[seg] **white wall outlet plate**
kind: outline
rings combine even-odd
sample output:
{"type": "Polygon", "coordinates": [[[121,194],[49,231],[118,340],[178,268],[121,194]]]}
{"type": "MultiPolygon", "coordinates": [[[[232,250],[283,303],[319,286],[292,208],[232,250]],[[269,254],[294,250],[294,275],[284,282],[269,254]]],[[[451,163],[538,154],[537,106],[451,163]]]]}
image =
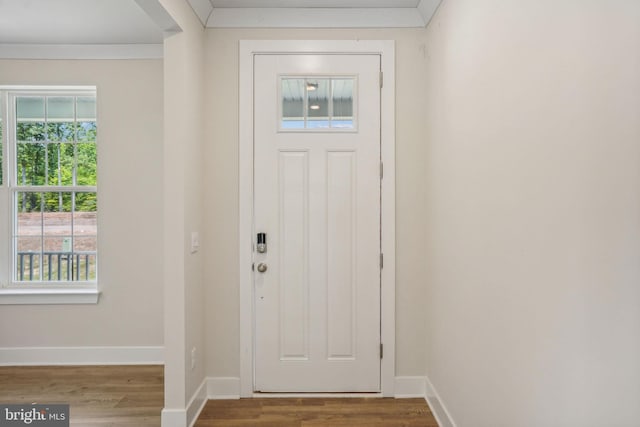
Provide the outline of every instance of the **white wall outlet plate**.
{"type": "Polygon", "coordinates": [[[191,253],[195,253],[198,252],[200,244],[199,241],[199,233],[197,232],[192,232],[191,235],[191,253]]]}

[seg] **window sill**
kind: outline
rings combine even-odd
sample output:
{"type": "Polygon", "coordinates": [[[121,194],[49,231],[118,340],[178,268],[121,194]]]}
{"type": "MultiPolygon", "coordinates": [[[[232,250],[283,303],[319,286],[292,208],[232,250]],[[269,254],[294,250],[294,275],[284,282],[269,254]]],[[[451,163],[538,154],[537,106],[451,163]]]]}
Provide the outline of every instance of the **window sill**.
{"type": "Polygon", "coordinates": [[[0,290],[0,305],[16,305],[67,304],[97,304],[99,299],[100,293],[97,289],[5,289],[0,290]]]}

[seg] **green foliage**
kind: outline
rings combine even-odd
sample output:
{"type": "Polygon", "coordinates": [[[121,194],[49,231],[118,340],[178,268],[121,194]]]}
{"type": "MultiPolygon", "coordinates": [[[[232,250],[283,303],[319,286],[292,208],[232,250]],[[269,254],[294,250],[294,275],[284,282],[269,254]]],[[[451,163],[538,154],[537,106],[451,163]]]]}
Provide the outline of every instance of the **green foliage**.
{"type": "MultiPolygon", "coordinates": [[[[51,123],[37,122],[18,122],[16,127],[17,135],[16,159],[17,165],[17,184],[26,186],[97,186],[97,151],[95,142],[97,129],[95,122],[55,122],[51,123]]],[[[39,211],[43,208],[47,211],[71,212],[74,196],[70,193],[44,193],[44,200],[40,200],[40,193],[25,192],[21,194],[19,210],[23,212],[39,211]]],[[[97,198],[95,193],[75,193],[75,211],[93,212],[97,211],[97,198]]]]}

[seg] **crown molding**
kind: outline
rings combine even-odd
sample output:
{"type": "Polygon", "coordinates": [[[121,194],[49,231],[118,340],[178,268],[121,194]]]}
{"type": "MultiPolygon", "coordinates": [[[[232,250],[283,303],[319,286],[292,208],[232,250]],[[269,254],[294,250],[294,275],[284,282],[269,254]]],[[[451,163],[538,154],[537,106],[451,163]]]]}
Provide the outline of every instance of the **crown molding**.
{"type": "Polygon", "coordinates": [[[179,25],[170,14],[158,0],[134,0],[138,5],[155,23],[164,33],[174,33],[182,30],[179,25]]]}
{"type": "Polygon", "coordinates": [[[437,10],[442,1],[443,0],[421,0],[417,8],[421,15],[424,21],[426,27],[429,23],[437,10]]]}
{"type": "Polygon", "coordinates": [[[163,44],[135,44],[101,45],[85,44],[68,45],[22,44],[0,44],[0,59],[58,59],[62,60],[83,59],[156,59],[163,58],[163,44]]]}
{"type": "Polygon", "coordinates": [[[206,26],[207,21],[213,10],[214,10],[212,5],[209,0],[187,0],[196,15],[200,20],[203,26],[206,26]]]}
{"type": "Polygon", "coordinates": [[[219,8],[213,10],[207,22],[207,28],[392,28],[425,27],[425,21],[417,8],[219,8]]]}
{"type": "Polygon", "coordinates": [[[416,8],[325,8],[321,7],[287,8],[275,7],[253,8],[214,8],[209,0],[188,0],[193,10],[207,28],[421,28],[427,25],[440,4],[442,0],[421,0],[416,8]]]}

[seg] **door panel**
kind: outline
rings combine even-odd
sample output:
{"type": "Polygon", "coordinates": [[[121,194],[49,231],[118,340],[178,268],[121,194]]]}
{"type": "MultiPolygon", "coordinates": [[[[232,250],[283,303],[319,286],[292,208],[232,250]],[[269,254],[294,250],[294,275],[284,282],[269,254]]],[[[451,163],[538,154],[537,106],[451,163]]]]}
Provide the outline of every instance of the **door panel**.
{"type": "Polygon", "coordinates": [[[255,265],[264,264],[268,270],[254,273],[255,317],[255,390],[267,392],[368,392],[380,390],[380,122],[379,55],[256,55],[254,74],[254,219],[255,233],[264,232],[267,236],[267,252],[254,254],[255,265]]]}
{"type": "Polygon", "coordinates": [[[357,184],[356,173],[356,152],[327,152],[327,159],[327,258],[327,278],[328,298],[327,305],[332,308],[327,320],[328,348],[328,359],[355,358],[355,338],[358,333],[354,330],[356,323],[356,279],[357,265],[356,261],[357,249],[355,245],[357,228],[356,205],[357,184]]]}
{"type": "Polygon", "coordinates": [[[308,152],[279,151],[279,226],[281,247],[279,273],[280,301],[279,314],[280,342],[280,360],[307,360],[309,355],[309,332],[308,328],[309,306],[308,248],[309,226],[309,213],[308,152]]]}

